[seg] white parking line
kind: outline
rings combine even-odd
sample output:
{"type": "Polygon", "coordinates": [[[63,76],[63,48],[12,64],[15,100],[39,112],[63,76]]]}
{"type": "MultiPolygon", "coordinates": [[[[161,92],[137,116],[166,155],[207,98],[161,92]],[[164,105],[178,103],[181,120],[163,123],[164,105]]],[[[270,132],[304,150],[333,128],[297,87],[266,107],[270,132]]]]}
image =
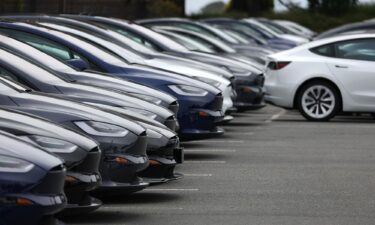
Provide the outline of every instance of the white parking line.
{"type": "Polygon", "coordinates": [[[275,114],[269,119],[264,122],[266,123],[270,123],[275,120],[279,118],[287,112],[286,110],[282,109],[279,113],[275,114]]]}
{"type": "Polygon", "coordinates": [[[237,151],[238,150],[224,149],[186,149],[183,151],[187,153],[192,152],[192,153],[195,152],[209,152],[216,153],[214,152],[218,153],[222,152],[223,153],[233,153],[237,151]]]}
{"type": "Polygon", "coordinates": [[[212,177],[212,174],[184,174],[184,176],[189,177],[212,177]]]}
{"type": "Polygon", "coordinates": [[[199,189],[191,188],[193,189],[173,188],[158,188],[160,189],[156,188],[147,188],[145,189],[141,192],[148,191],[156,191],[160,192],[165,191],[186,191],[190,192],[199,191],[199,189]]]}
{"type": "Polygon", "coordinates": [[[186,160],[185,159],[184,164],[224,164],[227,162],[225,161],[200,161],[186,160]]]}
{"type": "Polygon", "coordinates": [[[238,135],[251,136],[255,134],[254,132],[236,132],[228,131],[228,134],[233,135],[238,135]]]}
{"type": "MultiPolygon", "coordinates": [[[[192,141],[189,143],[244,143],[244,141],[242,140],[200,140],[196,141],[192,141]]],[[[230,133],[229,131],[228,133],[230,133]]]]}
{"type": "MultiPolygon", "coordinates": [[[[141,206],[136,206],[132,205],[131,208],[132,209],[152,210],[181,210],[185,209],[181,207],[161,207],[157,206],[153,207],[141,206]]],[[[100,208],[105,209],[114,209],[127,207],[124,205],[105,205],[100,208]]]]}

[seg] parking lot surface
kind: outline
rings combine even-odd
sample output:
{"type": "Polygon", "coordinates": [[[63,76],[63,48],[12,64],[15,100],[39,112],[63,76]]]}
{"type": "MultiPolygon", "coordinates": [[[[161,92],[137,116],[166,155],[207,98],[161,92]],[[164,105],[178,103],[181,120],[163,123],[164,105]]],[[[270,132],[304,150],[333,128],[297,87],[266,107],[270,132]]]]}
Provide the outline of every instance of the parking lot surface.
{"type": "Polygon", "coordinates": [[[182,180],[152,187],[133,195],[106,199],[102,208],[93,213],[66,220],[66,224],[100,224],[113,225],[132,224],[153,225],[157,224],[170,225],[207,225],[211,224],[220,225],[232,224],[237,225],[266,225],[277,224],[294,225],[375,224],[375,174],[374,121],[367,115],[355,117],[340,116],[330,122],[322,123],[313,123],[305,121],[297,112],[283,110],[279,108],[269,106],[261,110],[235,115],[234,121],[225,126],[226,134],[221,138],[185,143],[186,155],[186,162],[178,167],[178,172],[186,174],[182,180]]]}

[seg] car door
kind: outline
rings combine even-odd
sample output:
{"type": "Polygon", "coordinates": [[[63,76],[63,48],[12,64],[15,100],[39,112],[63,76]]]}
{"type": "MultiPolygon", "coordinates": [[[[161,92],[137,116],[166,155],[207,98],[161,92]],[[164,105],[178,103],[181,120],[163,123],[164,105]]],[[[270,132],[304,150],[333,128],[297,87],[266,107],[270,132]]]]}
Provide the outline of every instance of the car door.
{"type": "Polygon", "coordinates": [[[333,44],[334,58],[328,59],[326,62],[333,74],[350,96],[349,102],[344,103],[350,111],[368,111],[372,112],[375,111],[375,38],[368,38],[366,39],[355,39],[347,41],[344,41],[333,44]]]}

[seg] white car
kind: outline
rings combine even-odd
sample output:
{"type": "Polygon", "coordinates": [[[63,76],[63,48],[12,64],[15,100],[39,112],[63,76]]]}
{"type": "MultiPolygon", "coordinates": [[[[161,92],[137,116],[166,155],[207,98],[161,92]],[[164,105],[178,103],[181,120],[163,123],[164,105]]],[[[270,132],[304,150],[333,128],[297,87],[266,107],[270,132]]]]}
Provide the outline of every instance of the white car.
{"type": "Polygon", "coordinates": [[[358,34],[334,37],[320,40],[286,51],[268,56],[267,68],[265,75],[266,101],[285,108],[297,108],[307,120],[320,121],[329,120],[341,111],[346,112],[375,112],[375,34],[358,34]]]}

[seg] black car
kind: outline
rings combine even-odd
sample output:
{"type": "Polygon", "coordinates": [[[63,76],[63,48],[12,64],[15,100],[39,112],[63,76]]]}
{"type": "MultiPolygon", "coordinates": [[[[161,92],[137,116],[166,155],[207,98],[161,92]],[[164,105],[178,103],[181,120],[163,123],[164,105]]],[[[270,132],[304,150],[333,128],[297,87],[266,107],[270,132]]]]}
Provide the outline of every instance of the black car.
{"type": "MultiPolygon", "coordinates": [[[[127,116],[127,118],[140,122],[145,126],[147,125],[147,139],[157,144],[158,148],[147,146],[148,153],[152,154],[153,156],[158,154],[159,163],[159,167],[164,166],[163,160],[159,159],[164,155],[158,153],[158,151],[163,152],[166,146],[172,147],[171,151],[175,154],[170,159],[170,155],[165,155],[166,166],[171,169],[172,174],[170,175],[162,173],[158,175],[164,180],[166,177],[177,177],[173,172],[174,167],[176,163],[181,161],[181,155],[183,154],[177,143],[166,143],[161,140],[163,137],[168,139],[172,138],[177,139],[176,134],[172,132],[168,132],[168,128],[174,130],[176,127],[176,121],[173,119],[165,122],[165,126],[153,121],[154,118],[148,118],[148,115],[139,114],[128,108],[123,107],[119,107],[115,104],[110,105],[106,102],[115,102],[111,99],[119,95],[118,99],[122,100],[123,96],[115,92],[109,92],[100,88],[96,88],[87,86],[67,83],[52,73],[2,49],[0,49],[1,54],[0,59],[0,77],[11,78],[16,81],[33,88],[35,90],[51,93],[51,92],[61,96],[95,105],[101,108],[115,110],[119,108],[121,114],[127,116]],[[150,136],[152,134],[159,133],[159,135],[150,136]],[[176,162],[174,157],[178,157],[176,162]]],[[[173,114],[169,112],[168,116],[173,118],[173,114]]],[[[156,111],[155,106],[153,106],[152,110],[156,111]]],[[[133,107],[131,103],[129,107],[133,107]]],[[[152,168],[148,168],[148,170],[152,170],[152,168]]]]}
{"type": "Polygon", "coordinates": [[[265,107],[264,100],[263,80],[264,80],[263,72],[254,66],[234,60],[218,56],[205,53],[195,52],[184,50],[184,47],[168,38],[156,32],[133,23],[123,20],[110,18],[68,15],[73,18],[78,18],[86,21],[90,21],[105,27],[126,37],[135,39],[156,51],[163,53],[194,60],[202,62],[222,68],[224,68],[234,75],[230,80],[236,93],[232,96],[234,100],[234,106],[238,108],[241,111],[265,107]]]}
{"type": "MultiPolygon", "coordinates": [[[[1,35],[0,38],[0,46],[5,49],[7,49],[14,53],[19,55],[48,70],[59,74],[65,81],[78,84],[85,84],[93,86],[101,87],[106,89],[113,90],[133,96],[157,105],[167,108],[176,115],[179,108],[178,103],[176,98],[161,91],[156,90],[150,87],[127,80],[121,79],[117,79],[114,77],[103,73],[91,71],[78,71],[73,67],[63,63],[31,46],[11,38],[1,35]]],[[[72,63],[82,63],[82,60],[77,59],[72,63]]]]}
{"type": "Polygon", "coordinates": [[[23,41],[56,58],[66,62],[78,55],[91,65],[90,68],[94,70],[104,70],[114,76],[125,79],[130,79],[153,87],[171,94],[178,99],[179,106],[178,119],[180,126],[179,133],[180,137],[189,138],[205,138],[220,135],[224,133],[223,129],[217,127],[216,122],[222,121],[223,117],[222,109],[223,103],[223,97],[221,92],[211,85],[186,77],[180,75],[152,69],[146,67],[125,65],[122,61],[108,53],[78,39],[63,33],[23,23],[0,23],[4,27],[0,29],[2,33],[5,33],[19,40],[23,41]],[[60,58],[61,49],[63,52],[65,59],[60,58]],[[68,55],[69,59],[65,60],[68,55]]]}
{"type": "Polygon", "coordinates": [[[22,225],[53,224],[57,223],[54,215],[64,209],[66,205],[66,198],[64,192],[64,178],[66,174],[66,169],[60,159],[56,156],[50,154],[34,145],[6,132],[0,131],[0,225],[22,225]]]}
{"type": "Polygon", "coordinates": [[[106,112],[95,107],[33,91],[21,85],[7,79],[0,77],[0,105],[5,108],[15,109],[49,119],[54,122],[84,134],[98,142],[102,152],[102,157],[99,168],[102,178],[102,182],[98,191],[112,190],[108,193],[131,193],[135,191],[141,190],[148,186],[148,183],[143,182],[136,174],[148,167],[148,158],[146,154],[147,144],[146,130],[141,126],[133,122],[118,115],[106,112]]]}
{"type": "Polygon", "coordinates": [[[101,206],[101,201],[89,196],[89,192],[100,186],[101,178],[99,172],[99,165],[101,153],[97,143],[85,136],[71,130],[67,129],[45,120],[29,114],[25,114],[18,111],[0,108],[0,130],[6,131],[34,144],[47,151],[57,155],[64,160],[64,163],[68,170],[65,179],[65,188],[64,190],[68,200],[68,204],[64,212],[69,214],[93,211],[101,206]]]}

